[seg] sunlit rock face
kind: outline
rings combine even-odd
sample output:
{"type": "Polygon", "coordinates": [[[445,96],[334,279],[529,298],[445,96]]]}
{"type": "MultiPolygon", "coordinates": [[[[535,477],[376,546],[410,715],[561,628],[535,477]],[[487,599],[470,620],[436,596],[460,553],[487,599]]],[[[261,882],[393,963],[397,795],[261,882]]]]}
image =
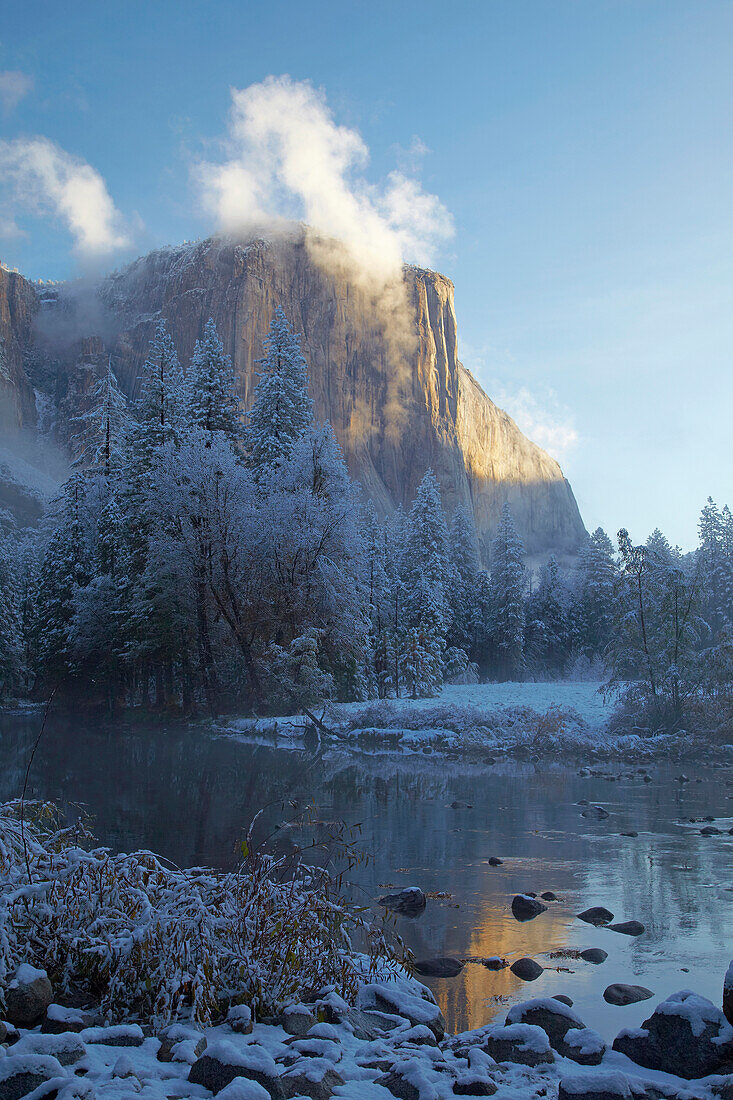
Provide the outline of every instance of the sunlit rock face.
{"type": "MultiPolygon", "coordinates": [[[[459,361],[452,282],[438,273],[407,266],[390,281],[373,281],[357,270],[342,247],[300,229],[288,236],[245,244],[216,239],[155,251],[105,279],[95,291],[94,309],[82,295],[70,304],[63,289],[56,305],[43,311],[43,344],[59,364],[58,394],[66,394],[83,387],[78,378],[79,363],[111,353],[120,383],[129,395],[136,394],[141,370],[156,321],[164,316],[185,366],[207,319],[213,316],[227,352],[233,357],[239,393],[248,406],[257,380],[257,362],[274,308],[280,305],[303,338],[317,416],[332,423],[352,473],[384,516],[400,502],[407,507],[429,465],[439,478],[447,512],[460,502],[472,508],[485,555],[503,503],[508,500],[529,555],[573,552],[585,533],[573,494],[557,463],[522,434],[512,420],[494,405],[459,361]],[[54,311],[63,317],[64,342],[53,340],[54,311]],[[90,356],[89,336],[100,340],[90,356]]],[[[62,404],[59,433],[70,410],[62,404]]]]}

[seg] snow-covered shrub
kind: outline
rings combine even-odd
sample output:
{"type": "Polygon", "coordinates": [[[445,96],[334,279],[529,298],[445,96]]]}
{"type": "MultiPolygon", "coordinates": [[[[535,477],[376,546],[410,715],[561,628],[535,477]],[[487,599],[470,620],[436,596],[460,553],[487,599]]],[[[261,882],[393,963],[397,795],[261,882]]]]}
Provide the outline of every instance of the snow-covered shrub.
{"type": "Polygon", "coordinates": [[[84,832],[60,829],[53,806],[26,803],[26,826],[21,825],[19,802],[0,805],[0,875],[6,885],[0,897],[0,991],[8,976],[22,961],[46,968],[58,989],[81,988],[100,1000],[102,1013],[109,1022],[137,1017],[164,1023],[186,1010],[202,1025],[216,1019],[230,1003],[246,1003],[259,1016],[329,985],[352,1001],[364,966],[351,947],[352,937],[359,937],[367,948],[372,971],[390,970],[396,959],[381,926],[373,926],[361,911],[348,909],[328,876],[297,861],[294,866],[243,846],[243,862],[238,870],[224,874],[201,868],[177,870],[146,850],[123,855],[83,846],[84,832]]]}

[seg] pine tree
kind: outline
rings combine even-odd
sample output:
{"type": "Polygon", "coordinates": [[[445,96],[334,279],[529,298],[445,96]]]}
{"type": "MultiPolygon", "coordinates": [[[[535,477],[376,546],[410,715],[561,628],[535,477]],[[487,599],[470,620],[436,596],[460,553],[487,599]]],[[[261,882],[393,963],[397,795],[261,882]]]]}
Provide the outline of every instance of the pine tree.
{"type": "Polygon", "coordinates": [[[524,546],[516,530],[509,505],[504,504],[496,534],[492,542],[490,575],[491,627],[492,644],[497,678],[501,680],[518,679],[524,671],[523,657],[525,626],[524,594],[525,584],[524,546]]]}
{"type": "Polygon", "coordinates": [[[479,563],[476,545],[476,532],[473,517],[463,505],[459,505],[453,513],[449,534],[449,554],[451,571],[448,595],[450,608],[450,626],[448,634],[448,645],[462,650],[473,658],[475,648],[478,610],[477,600],[478,592],[479,563]]]}
{"type": "Polygon", "coordinates": [[[440,487],[430,468],[421,482],[409,513],[405,554],[405,605],[408,627],[406,632],[404,668],[408,687],[413,697],[438,694],[442,685],[443,657],[450,614],[447,593],[449,577],[448,530],[440,496],[440,487]]]}
{"type": "Polygon", "coordinates": [[[76,455],[75,464],[81,464],[102,472],[109,478],[114,467],[119,467],[130,432],[130,414],[127,399],[119,387],[113,368],[110,355],[106,372],[95,384],[90,394],[90,405],[86,412],[74,418],[73,423],[78,424],[78,430],[71,438],[71,445],[76,455]]]}
{"type": "Polygon", "coordinates": [[[308,368],[300,349],[300,338],[293,331],[282,310],[279,306],[272,320],[264,345],[266,354],[257,364],[260,368],[253,403],[248,415],[245,433],[245,448],[248,464],[254,470],[276,466],[289,456],[296,440],[306,432],[312,421],[313,404],[308,392],[308,368]]]}
{"type": "Polygon", "coordinates": [[[3,522],[4,517],[0,513],[0,700],[18,692],[22,682],[23,660],[23,643],[21,617],[21,578],[17,567],[16,550],[17,533],[14,528],[14,523],[8,518],[7,524],[3,522]]]}
{"type": "Polygon", "coordinates": [[[556,558],[553,554],[540,572],[539,583],[529,603],[526,648],[541,670],[556,676],[561,674],[568,656],[570,636],[566,590],[556,558]]]}
{"type": "Polygon", "coordinates": [[[187,424],[203,431],[211,438],[213,433],[220,432],[235,446],[241,442],[242,434],[240,403],[235,391],[235,376],[230,357],[225,353],[212,318],[205,325],[203,338],[197,342],[185,380],[184,393],[184,414],[187,424]]]}
{"type": "Polygon", "coordinates": [[[64,485],[57,505],[58,523],[52,534],[40,569],[36,639],[39,666],[48,683],[57,683],[75,670],[71,632],[71,628],[75,612],[75,599],[80,589],[86,586],[91,578],[87,505],[87,482],[82,474],[74,474],[64,485]]]}
{"type": "Polygon", "coordinates": [[[588,538],[578,554],[578,570],[572,610],[572,628],[574,644],[583,656],[591,660],[602,656],[610,640],[614,622],[617,572],[612,541],[600,526],[588,538]]]}
{"type": "Polygon", "coordinates": [[[148,463],[153,452],[167,442],[178,438],[183,412],[183,374],[172,338],[168,332],[164,320],[159,320],[141,375],[140,394],[135,406],[136,431],[133,445],[137,459],[148,463]]]}

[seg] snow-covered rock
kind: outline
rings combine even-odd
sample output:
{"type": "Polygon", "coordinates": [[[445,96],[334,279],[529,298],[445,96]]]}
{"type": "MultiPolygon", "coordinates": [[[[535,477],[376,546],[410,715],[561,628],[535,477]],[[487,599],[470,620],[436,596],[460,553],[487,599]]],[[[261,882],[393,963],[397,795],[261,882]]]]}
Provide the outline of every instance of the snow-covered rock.
{"type": "Polygon", "coordinates": [[[0,1059],[0,1100],[20,1100],[45,1083],[59,1079],[65,1080],[67,1074],[56,1058],[27,1053],[19,1055],[11,1053],[0,1059]]]}
{"type": "Polygon", "coordinates": [[[364,1009],[375,1009],[404,1017],[412,1026],[423,1024],[430,1028],[437,1040],[441,1040],[445,1033],[445,1020],[430,991],[417,983],[397,977],[394,981],[369,983],[363,986],[359,991],[358,1006],[364,1009]]]}
{"type": "Polygon", "coordinates": [[[552,998],[537,998],[512,1006],[506,1017],[506,1025],[527,1024],[540,1027],[547,1035],[552,1048],[558,1049],[558,1045],[565,1037],[570,1029],[584,1029],[585,1025],[578,1015],[568,1006],[552,998]]]}
{"type": "Polygon", "coordinates": [[[719,1009],[708,1000],[688,990],[684,990],[673,994],[656,1007],[651,1017],[638,1029],[624,1029],[614,1040],[613,1049],[622,1053],[638,1064],[653,1069],[675,1074],[686,1079],[695,1079],[709,1075],[733,1072],[733,1028],[719,1009]]]}
{"type": "Polygon", "coordinates": [[[607,1048],[605,1041],[596,1031],[590,1028],[570,1028],[556,1046],[559,1054],[585,1066],[600,1065],[607,1048]]]}
{"type": "Polygon", "coordinates": [[[5,992],[5,1014],[8,1021],[18,1027],[26,1027],[33,1026],[41,1020],[53,999],[53,991],[46,972],[26,964],[20,964],[5,992]]]}
{"type": "Polygon", "coordinates": [[[534,1067],[539,1065],[553,1063],[554,1057],[547,1033],[539,1026],[522,1023],[515,1023],[507,1025],[494,1025],[484,1029],[482,1049],[497,1062],[511,1062],[534,1067]]]}
{"type": "Polygon", "coordinates": [[[13,1055],[23,1055],[28,1054],[54,1057],[62,1067],[69,1066],[81,1060],[86,1055],[86,1047],[77,1034],[69,1033],[59,1034],[25,1033],[13,1048],[13,1055]]]}
{"type": "Polygon", "coordinates": [[[203,1056],[197,1060],[191,1068],[188,1079],[193,1084],[198,1084],[216,1094],[236,1078],[241,1077],[254,1081],[262,1086],[276,1100],[284,1100],[285,1092],[280,1084],[278,1068],[271,1054],[261,1046],[249,1045],[243,1047],[224,1040],[219,1040],[209,1045],[203,1056]]]}

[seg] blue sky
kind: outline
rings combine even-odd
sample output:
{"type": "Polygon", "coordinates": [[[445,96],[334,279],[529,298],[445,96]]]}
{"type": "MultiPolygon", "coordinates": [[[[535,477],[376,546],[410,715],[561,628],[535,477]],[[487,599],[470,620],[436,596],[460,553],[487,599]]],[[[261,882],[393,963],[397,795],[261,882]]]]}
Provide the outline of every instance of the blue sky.
{"type": "Polygon", "coordinates": [[[461,356],[489,392],[559,458],[576,492],[587,526],[626,527],[639,539],[657,525],[686,549],[694,544],[698,512],[708,494],[733,505],[731,447],[733,300],[733,64],[733,5],[727,2],[484,0],[477,2],[270,2],[40,3],[31,1],[5,10],[0,28],[0,142],[5,142],[5,188],[0,176],[0,258],[32,277],[66,278],[88,263],[64,216],[41,196],[32,210],[19,199],[17,144],[41,137],[93,169],[114,208],[116,242],[131,242],[95,262],[109,268],[156,245],[204,235],[214,228],[212,214],[203,210],[196,165],[221,162],[232,88],[245,89],[279,73],[322,89],[335,122],[360,134],[371,155],[360,177],[379,188],[395,168],[417,175],[425,192],[436,195],[452,217],[455,233],[435,246],[432,262],[455,281],[461,356]]]}

